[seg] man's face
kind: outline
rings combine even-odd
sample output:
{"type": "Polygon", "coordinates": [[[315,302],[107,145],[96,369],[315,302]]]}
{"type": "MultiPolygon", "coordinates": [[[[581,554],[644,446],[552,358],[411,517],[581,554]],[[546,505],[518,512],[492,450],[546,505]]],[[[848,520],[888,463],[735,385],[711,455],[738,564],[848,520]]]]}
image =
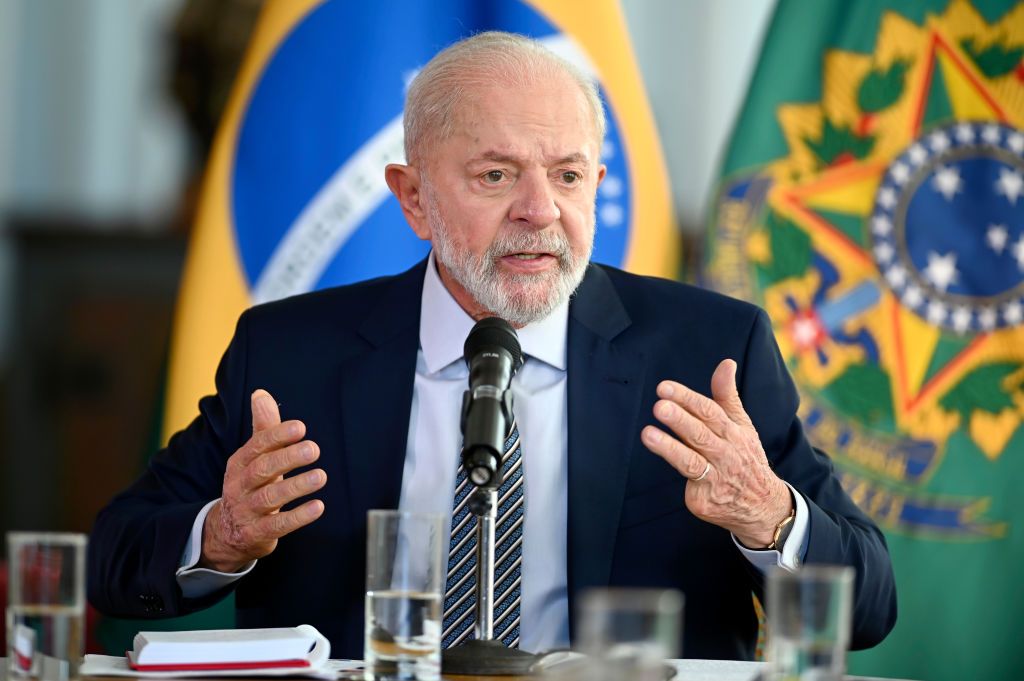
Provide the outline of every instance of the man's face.
{"type": "Polygon", "coordinates": [[[584,96],[568,78],[540,80],[527,87],[496,86],[475,91],[457,110],[454,136],[426,148],[421,191],[429,236],[433,244],[441,279],[462,307],[476,319],[494,314],[519,327],[546,316],[572,293],[582,279],[593,246],[595,194],[606,169],[599,164],[599,144],[584,96]]]}

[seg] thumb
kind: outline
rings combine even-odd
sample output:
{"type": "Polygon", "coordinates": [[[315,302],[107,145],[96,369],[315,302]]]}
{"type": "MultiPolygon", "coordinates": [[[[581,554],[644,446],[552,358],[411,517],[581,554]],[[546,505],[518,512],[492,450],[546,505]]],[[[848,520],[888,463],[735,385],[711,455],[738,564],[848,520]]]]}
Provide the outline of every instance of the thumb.
{"type": "Polygon", "coordinates": [[[256,389],[251,396],[251,408],[253,420],[253,433],[272,427],[281,423],[281,418],[276,400],[265,389],[256,389]]]}
{"type": "Polygon", "coordinates": [[[711,379],[711,388],[713,399],[719,404],[730,419],[739,426],[752,426],[752,422],[743,407],[736,385],[737,364],[734,360],[726,359],[718,365],[711,379]]]}

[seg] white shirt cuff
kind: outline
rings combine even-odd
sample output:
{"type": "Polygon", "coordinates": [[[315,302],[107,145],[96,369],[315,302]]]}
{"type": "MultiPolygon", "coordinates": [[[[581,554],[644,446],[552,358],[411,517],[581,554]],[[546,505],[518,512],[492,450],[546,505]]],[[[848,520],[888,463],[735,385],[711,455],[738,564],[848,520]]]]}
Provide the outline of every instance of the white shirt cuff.
{"type": "Polygon", "coordinates": [[[763,572],[770,566],[776,565],[791,571],[796,570],[800,565],[803,558],[802,554],[808,530],[809,512],[806,502],[803,498],[789,483],[785,483],[790,490],[794,500],[795,508],[795,515],[792,528],[781,552],[776,550],[760,550],[750,549],[744,546],[732,535],[733,542],[748,561],[763,572]]]}
{"type": "Polygon", "coordinates": [[[179,567],[176,571],[176,578],[185,598],[198,598],[206,596],[230,584],[249,573],[257,562],[253,560],[238,572],[226,573],[206,568],[195,567],[200,560],[202,547],[202,535],[205,519],[210,510],[219,498],[210,502],[199,511],[184,549],[179,567]]]}

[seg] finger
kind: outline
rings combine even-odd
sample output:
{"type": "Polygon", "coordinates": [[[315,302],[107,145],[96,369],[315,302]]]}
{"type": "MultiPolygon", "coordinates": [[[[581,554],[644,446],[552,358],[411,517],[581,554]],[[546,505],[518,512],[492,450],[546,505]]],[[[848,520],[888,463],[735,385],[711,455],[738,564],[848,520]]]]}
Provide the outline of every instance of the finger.
{"type": "Polygon", "coordinates": [[[712,395],[715,401],[722,409],[731,421],[741,426],[754,426],[743,406],[736,385],[736,378],[737,366],[736,362],[730,359],[725,359],[718,365],[712,377],[711,384],[712,395]]]}
{"type": "Polygon", "coordinates": [[[658,396],[676,403],[705,425],[720,438],[728,438],[729,430],[734,425],[718,403],[704,395],[674,381],[663,381],[658,385],[657,392],[658,396]]]}
{"type": "Polygon", "coordinates": [[[318,499],[308,501],[295,509],[266,516],[256,522],[254,528],[255,534],[262,537],[265,541],[279,538],[313,522],[324,513],[324,503],[318,499]]]}
{"type": "Polygon", "coordinates": [[[229,467],[244,469],[263,454],[290,446],[300,441],[306,434],[305,424],[297,420],[290,420],[264,430],[256,431],[248,441],[230,458],[228,463],[229,467]]]}
{"type": "Polygon", "coordinates": [[[305,425],[299,420],[290,420],[285,422],[254,433],[251,439],[252,447],[257,455],[283,448],[300,441],[305,435],[305,425]]]}
{"type": "Polygon", "coordinates": [[[303,441],[283,448],[264,453],[254,459],[245,469],[242,482],[244,489],[255,490],[269,483],[274,482],[281,476],[301,466],[311,463],[319,458],[319,446],[313,441],[303,441]]]}
{"type": "Polygon", "coordinates": [[[707,468],[708,460],[688,446],[653,426],[646,426],[641,433],[642,441],[649,450],[661,457],[682,475],[690,479],[695,479],[702,475],[707,468]]]}
{"type": "Polygon", "coordinates": [[[320,469],[315,469],[264,486],[253,492],[251,500],[251,507],[257,514],[264,515],[277,511],[284,505],[301,497],[312,493],[322,488],[327,480],[326,473],[320,469]]]}
{"type": "Polygon", "coordinates": [[[256,389],[251,396],[251,407],[254,433],[272,427],[281,423],[281,418],[277,402],[265,389],[256,389]]]}
{"type": "Polygon", "coordinates": [[[674,402],[669,400],[659,400],[654,407],[654,414],[657,419],[668,428],[689,447],[704,457],[714,461],[720,458],[728,449],[724,440],[715,433],[703,422],[698,419],[674,402]]]}

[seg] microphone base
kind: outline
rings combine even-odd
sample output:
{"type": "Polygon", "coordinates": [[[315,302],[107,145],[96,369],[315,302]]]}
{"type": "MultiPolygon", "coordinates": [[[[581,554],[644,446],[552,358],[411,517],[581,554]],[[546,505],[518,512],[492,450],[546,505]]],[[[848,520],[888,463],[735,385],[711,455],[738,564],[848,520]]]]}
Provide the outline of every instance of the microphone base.
{"type": "Polygon", "coordinates": [[[540,659],[538,655],[512,648],[505,647],[499,640],[479,640],[473,639],[442,651],[442,673],[454,675],[489,676],[523,676],[531,674],[531,667],[540,659]]]}

